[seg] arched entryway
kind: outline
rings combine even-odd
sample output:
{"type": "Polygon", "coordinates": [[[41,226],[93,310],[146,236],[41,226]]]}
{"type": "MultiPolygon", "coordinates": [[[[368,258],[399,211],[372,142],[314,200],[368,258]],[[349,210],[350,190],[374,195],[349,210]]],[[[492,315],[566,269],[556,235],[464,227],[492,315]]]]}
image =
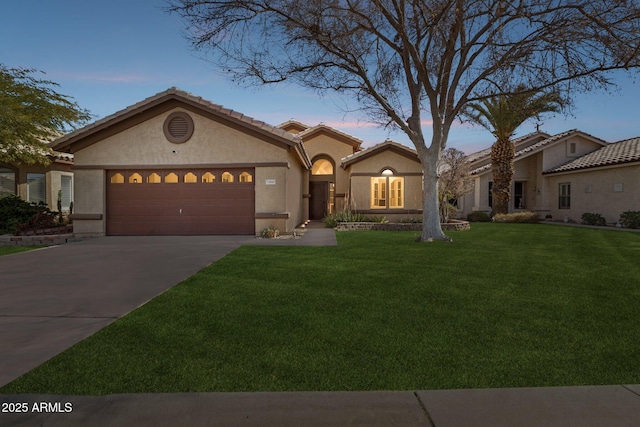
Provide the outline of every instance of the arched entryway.
{"type": "Polygon", "coordinates": [[[334,211],[335,205],[335,165],[333,160],[329,156],[321,155],[313,158],[309,189],[310,198],[309,203],[309,218],[312,220],[320,220],[334,211]]]}

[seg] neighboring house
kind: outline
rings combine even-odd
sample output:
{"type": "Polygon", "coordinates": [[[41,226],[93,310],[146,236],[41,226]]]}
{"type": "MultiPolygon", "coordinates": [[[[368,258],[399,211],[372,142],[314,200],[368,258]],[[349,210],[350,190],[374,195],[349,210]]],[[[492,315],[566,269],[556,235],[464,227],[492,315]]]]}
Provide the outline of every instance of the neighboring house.
{"type": "MultiPolygon", "coordinates": [[[[582,214],[586,212],[601,213],[609,223],[615,223],[624,210],[640,210],[640,188],[637,184],[640,180],[640,146],[637,138],[612,144],[578,130],[572,130],[551,136],[540,131],[514,140],[515,148],[514,174],[511,191],[510,212],[532,211],[543,217],[550,215],[555,219],[579,221],[582,214]]],[[[459,203],[460,213],[463,217],[473,211],[490,211],[492,202],[491,188],[492,184],[490,148],[468,156],[474,178],[474,190],[459,203]]]]}
{"type": "Polygon", "coordinates": [[[46,166],[42,165],[34,165],[12,164],[0,162],[0,197],[11,194],[15,194],[27,201],[37,203],[42,202],[47,204],[50,209],[56,211],[58,203],[58,196],[61,195],[62,211],[68,211],[73,200],[73,174],[72,170],[73,156],[69,154],[60,152],[53,152],[50,164],[46,166]]]}
{"type": "Polygon", "coordinates": [[[551,195],[550,212],[554,218],[579,220],[582,214],[586,212],[602,214],[608,223],[616,223],[622,212],[631,210],[635,211],[640,210],[640,138],[634,138],[610,144],[590,153],[543,172],[543,177],[547,182],[547,189],[551,195]]]}
{"type": "MultiPolygon", "coordinates": [[[[313,127],[294,120],[272,126],[175,88],[171,88],[56,140],[54,149],[74,154],[74,232],[81,235],[242,234],[258,234],[266,227],[273,226],[286,233],[308,219],[317,220],[337,210],[351,209],[393,220],[422,214],[422,168],[415,150],[389,140],[363,150],[360,139],[322,124],[313,127]]],[[[512,210],[524,209],[557,216],[558,191],[566,191],[556,181],[570,173],[577,177],[591,167],[567,171],[553,169],[609,145],[597,138],[575,130],[552,136],[541,132],[516,139],[516,159],[512,210]]],[[[475,180],[475,190],[458,203],[461,217],[474,210],[490,211],[491,178],[490,149],[470,156],[475,180]]],[[[571,209],[580,206],[573,192],[569,201],[571,209]]],[[[632,185],[624,181],[624,192],[632,185]]],[[[637,169],[628,168],[631,174],[637,174],[637,169]]],[[[601,168],[622,166],[616,163],[601,168]]]]}

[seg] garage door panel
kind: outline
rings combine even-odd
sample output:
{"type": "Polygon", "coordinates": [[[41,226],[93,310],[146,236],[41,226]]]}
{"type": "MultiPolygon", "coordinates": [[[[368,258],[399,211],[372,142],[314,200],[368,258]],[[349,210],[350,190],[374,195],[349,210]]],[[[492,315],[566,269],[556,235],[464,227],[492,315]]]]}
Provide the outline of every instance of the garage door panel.
{"type": "MultiPolygon", "coordinates": [[[[235,182],[230,183],[214,182],[184,182],[184,177],[187,171],[200,176],[209,171],[185,170],[172,171],[180,177],[179,183],[131,183],[127,180],[123,183],[107,183],[107,233],[111,235],[165,235],[212,234],[253,234],[255,230],[255,195],[253,183],[235,182]]],[[[142,180],[154,171],[141,171],[142,180]]],[[[127,171],[110,171],[110,176],[117,172],[126,176],[127,171]]],[[[167,175],[166,171],[156,172],[163,177],[167,175]]],[[[236,177],[242,172],[230,170],[236,177]]]]}

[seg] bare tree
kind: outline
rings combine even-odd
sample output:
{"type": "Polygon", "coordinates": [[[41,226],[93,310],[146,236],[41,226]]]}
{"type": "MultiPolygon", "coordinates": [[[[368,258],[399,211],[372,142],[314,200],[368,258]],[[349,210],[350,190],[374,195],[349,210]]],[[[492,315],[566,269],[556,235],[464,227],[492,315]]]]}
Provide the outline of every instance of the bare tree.
{"type": "Polygon", "coordinates": [[[169,0],[168,10],[180,14],[186,21],[188,34],[196,48],[214,52],[213,60],[238,82],[263,84],[290,81],[321,92],[334,91],[354,96],[372,121],[403,130],[415,146],[423,166],[423,223],[422,240],[445,239],[438,216],[437,166],[453,123],[467,104],[514,91],[509,89],[521,85],[534,92],[552,88],[568,100],[574,91],[601,89],[612,85],[611,70],[639,67],[640,7],[637,1],[613,0],[229,0],[169,0]],[[428,142],[423,129],[423,114],[430,119],[432,133],[428,142]]]}
{"type": "Polygon", "coordinates": [[[473,187],[473,179],[470,173],[470,165],[464,152],[453,148],[447,148],[442,154],[440,162],[438,187],[440,215],[442,222],[448,222],[452,207],[450,203],[451,200],[459,200],[471,191],[473,187]]]}

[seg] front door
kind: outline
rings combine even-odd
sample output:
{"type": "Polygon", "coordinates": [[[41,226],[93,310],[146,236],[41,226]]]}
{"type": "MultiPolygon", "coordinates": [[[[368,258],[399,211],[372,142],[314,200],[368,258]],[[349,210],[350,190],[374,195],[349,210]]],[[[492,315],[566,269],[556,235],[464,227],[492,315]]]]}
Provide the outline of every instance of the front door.
{"type": "Polygon", "coordinates": [[[329,183],[325,181],[310,181],[310,200],[309,215],[311,220],[322,220],[327,215],[327,211],[329,190],[329,183]]]}

